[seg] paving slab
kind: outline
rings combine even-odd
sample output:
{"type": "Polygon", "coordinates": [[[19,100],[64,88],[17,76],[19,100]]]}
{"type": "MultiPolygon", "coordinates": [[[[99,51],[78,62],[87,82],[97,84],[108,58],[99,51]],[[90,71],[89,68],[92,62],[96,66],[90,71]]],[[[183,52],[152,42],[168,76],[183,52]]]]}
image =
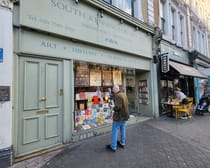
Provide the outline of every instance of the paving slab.
{"type": "Polygon", "coordinates": [[[116,152],[110,152],[104,147],[111,142],[111,132],[105,134],[80,141],[61,150],[48,155],[43,155],[36,159],[24,161],[13,165],[11,168],[64,168],[68,167],[81,168],[97,168],[101,167],[106,168],[137,168],[135,167],[144,168],[209,168],[210,162],[210,115],[206,115],[202,116],[194,116],[193,122],[186,120],[175,120],[175,118],[169,118],[165,116],[155,119],[145,120],[136,124],[127,126],[127,141],[125,149],[118,148],[116,152]]]}

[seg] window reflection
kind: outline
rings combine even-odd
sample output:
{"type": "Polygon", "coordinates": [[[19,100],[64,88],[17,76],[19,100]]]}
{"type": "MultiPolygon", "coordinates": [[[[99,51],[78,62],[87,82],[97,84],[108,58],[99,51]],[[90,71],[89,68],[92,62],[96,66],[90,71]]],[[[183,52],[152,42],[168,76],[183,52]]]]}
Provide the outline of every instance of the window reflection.
{"type": "Polygon", "coordinates": [[[142,10],[141,11],[142,7],[142,0],[103,0],[106,2],[120,9],[136,18],[140,20],[142,20],[143,19],[142,10]]]}

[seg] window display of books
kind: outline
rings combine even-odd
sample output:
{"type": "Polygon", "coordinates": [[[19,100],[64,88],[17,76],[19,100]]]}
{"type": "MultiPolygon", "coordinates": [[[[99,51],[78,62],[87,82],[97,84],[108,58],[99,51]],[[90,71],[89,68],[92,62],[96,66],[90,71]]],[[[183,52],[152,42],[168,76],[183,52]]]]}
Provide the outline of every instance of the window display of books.
{"type": "MultiPolygon", "coordinates": [[[[84,93],[80,93],[78,94],[78,98],[75,105],[76,106],[74,114],[75,122],[75,131],[79,132],[80,131],[89,129],[94,128],[100,126],[104,124],[110,123],[112,122],[112,118],[113,112],[112,107],[110,107],[110,105],[111,101],[109,99],[105,99],[105,97],[99,98],[96,94],[96,92],[86,92],[84,93]],[[84,94],[86,98],[84,101],[84,94]],[[79,99],[82,98],[83,100],[79,99]]],[[[105,94],[102,95],[107,95],[107,93],[105,94]]]]}

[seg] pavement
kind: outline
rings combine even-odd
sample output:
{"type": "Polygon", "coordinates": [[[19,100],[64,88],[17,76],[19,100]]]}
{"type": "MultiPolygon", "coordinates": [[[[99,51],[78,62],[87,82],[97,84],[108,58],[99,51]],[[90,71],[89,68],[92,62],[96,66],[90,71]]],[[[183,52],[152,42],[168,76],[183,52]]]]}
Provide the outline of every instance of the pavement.
{"type": "Polygon", "coordinates": [[[104,147],[111,142],[111,132],[102,135],[93,137],[77,142],[58,151],[56,151],[34,158],[14,164],[11,168],[66,168],[70,167],[79,168],[98,168],[102,166],[104,168],[137,168],[135,167],[144,168],[210,168],[210,114],[204,114],[204,116],[194,116],[192,123],[188,120],[178,120],[165,116],[155,119],[145,120],[136,124],[130,125],[127,126],[127,140],[125,148],[118,148],[116,152],[109,151],[104,147]]]}

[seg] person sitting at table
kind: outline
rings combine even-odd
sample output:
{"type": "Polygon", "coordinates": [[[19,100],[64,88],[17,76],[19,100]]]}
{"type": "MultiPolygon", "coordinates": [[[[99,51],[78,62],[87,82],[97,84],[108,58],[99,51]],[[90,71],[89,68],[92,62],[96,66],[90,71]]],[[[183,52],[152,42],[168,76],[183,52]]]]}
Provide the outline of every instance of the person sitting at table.
{"type": "MultiPolygon", "coordinates": [[[[180,102],[183,106],[183,108],[187,108],[188,106],[189,101],[188,100],[186,95],[182,92],[180,88],[176,87],[175,90],[176,97],[175,101],[178,102],[180,102]]],[[[185,115],[180,118],[182,119],[188,119],[188,117],[185,113],[185,115]]]]}

